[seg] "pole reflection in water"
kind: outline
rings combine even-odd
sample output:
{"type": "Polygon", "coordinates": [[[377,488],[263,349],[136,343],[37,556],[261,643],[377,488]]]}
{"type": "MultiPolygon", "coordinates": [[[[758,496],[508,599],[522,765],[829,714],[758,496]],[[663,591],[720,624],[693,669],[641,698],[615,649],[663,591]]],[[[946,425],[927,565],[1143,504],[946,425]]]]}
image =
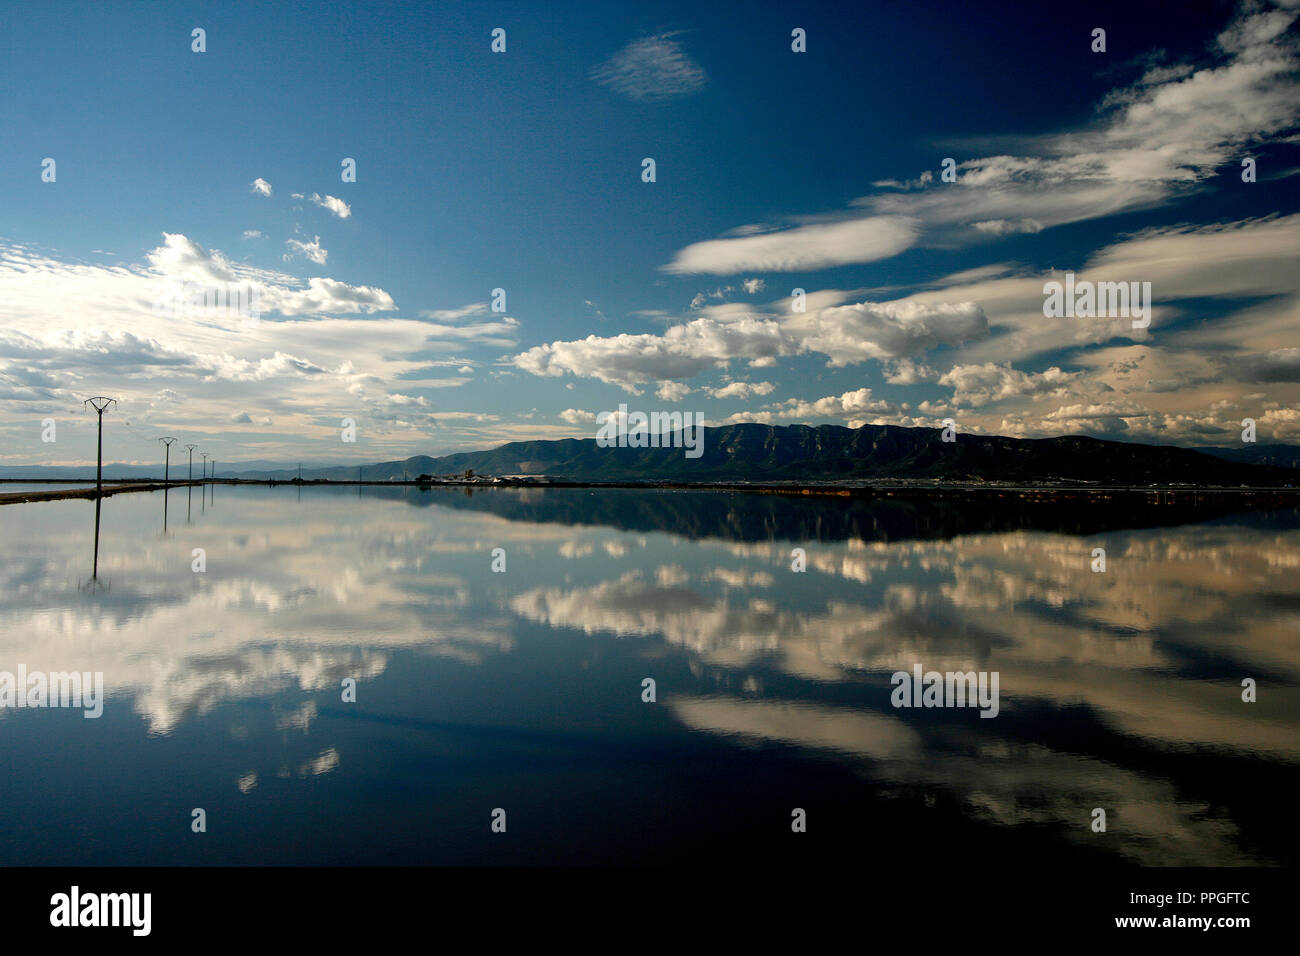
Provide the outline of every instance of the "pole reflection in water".
{"type": "Polygon", "coordinates": [[[100,522],[102,495],[97,495],[95,501],[94,553],[93,564],[92,580],[97,580],[97,573],[99,542],[100,522]]]}

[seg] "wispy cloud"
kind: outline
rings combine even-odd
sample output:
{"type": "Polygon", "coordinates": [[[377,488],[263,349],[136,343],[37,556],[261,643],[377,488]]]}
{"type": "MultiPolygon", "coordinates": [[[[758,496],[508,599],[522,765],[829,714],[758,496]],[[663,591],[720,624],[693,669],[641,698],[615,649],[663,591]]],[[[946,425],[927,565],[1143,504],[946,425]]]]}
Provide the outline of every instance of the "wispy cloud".
{"type": "Polygon", "coordinates": [[[295,254],[304,256],[319,265],[325,265],[328,257],[328,251],[320,245],[320,237],[316,235],[311,242],[305,242],[293,239],[286,240],[291,251],[283,256],[285,262],[294,259],[295,254]]]}
{"type": "Polygon", "coordinates": [[[1238,158],[1241,150],[1276,140],[1292,142],[1300,114],[1300,41],[1291,29],[1300,11],[1291,3],[1291,9],[1262,10],[1250,5],[1222,31],[1204,65],[1151,66],[1138,81],[1105,96],[1094,122],[1072,132],[1020,137],[1014,153],[957,160],[955,181],[943,182],[928,170],[909,181],[877,180],[879,192],[854,200],[852,211],[782,227],[752,228],[686,246],[663,268],[666,272],[729,275],[745,271],[797,271],[879,261],[919,244],[965,245],[1163,205],[1186,195],[1238,158]]]}
{"type": "Polygon", "coordinates": [[[636,100],[654,101],[663,100],[696,92],[706,84],[707,78],[702,68],[686,54],[679,43],[672,39],[673,33],[642,38],[634,41],[594,69],[591,74],[593,79],[618,93],[636,100]]]}
{"type": "Polygon", "coordinates": [[[312,202],[328,211],[339,218],[346,219],[351,216],[351,208],[344,200],[328,195],[322,196],[317,193],[313,193],[307,198],[312,202]]]}
{"type": "Polygon", "coordinates": [[[729,275],[745,271],[784,272],[820,269],[893,257],[913,245],[919,234],[918,221],[906,216],[883,216],[811,225],[765,233],[699,242],[683,248],[663,271],[684,274],[700,273],[729,275]]]}

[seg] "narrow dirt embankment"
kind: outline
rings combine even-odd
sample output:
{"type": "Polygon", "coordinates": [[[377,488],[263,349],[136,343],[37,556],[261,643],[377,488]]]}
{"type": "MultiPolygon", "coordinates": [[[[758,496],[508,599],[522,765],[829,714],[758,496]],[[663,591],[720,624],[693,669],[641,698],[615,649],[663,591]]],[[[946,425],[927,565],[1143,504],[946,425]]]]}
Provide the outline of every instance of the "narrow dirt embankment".
{"type": "Polygon", "coordinates": [[[93,499],[101,493],[105,497],[121,493],[151,491],[192,486],[199,486],[203,482],[175,482],[168,484],[154,482],[152,483],[106,485],[100,493],[94,486],[78,489],[0,493],[0,505],[18,503],[48,501],[68,499],[93,499]]]}

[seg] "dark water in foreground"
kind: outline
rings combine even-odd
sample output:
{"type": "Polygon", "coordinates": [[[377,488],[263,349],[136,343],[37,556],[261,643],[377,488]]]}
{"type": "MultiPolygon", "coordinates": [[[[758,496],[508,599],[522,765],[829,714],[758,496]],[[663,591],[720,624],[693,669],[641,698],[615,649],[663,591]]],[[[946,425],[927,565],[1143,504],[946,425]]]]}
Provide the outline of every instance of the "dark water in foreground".
{"type": "Polygon", "coordinates": [[[94,502],[79,500],[0,507],[0,671],[103,671],[107,700],[99,720],[72,709],[0,709],[0,864],[502,864],[506,863],[933,862],[937,868],[1066,867],[1119,860],[1157,865],[1294,864],[1299,856],[1290,800],[1300,779],[1300,511],[1217,515],[1193,524],[1183,514],[983,507],[631,490],[366,490],[216,487],[212,497],[171,492],[164,535],[162,493],[120,495],[103,501],[98,582],[91,579],[94,502]],[[970,708],[895,709],[889,675],[920,663],[925,670],[998,672],[1001,710],[993,720],[970,708]],[[1241,702],[1241,679],[1258,681],[1258,703],[1241,702]],[[191,809],[206,810],[207,833],[191,832],[191,809]],[[807,833],[791,833],[792,809],[806,811],[807,833]],[[1106,809],[1106,833],[1092,832],[1093,808],[1106,809]],[[356,703],[341,700],[343,679],[356,678],[356,703]],[[506,810],[506,833],[491,832],[493,809],[506,810]],[[805,549],[807,571],[792,572],[792,548],[805,549]],[[1106,549],[1107,571],[1089,570],[1096,547],[1106,549]],[[642,679],[656,681],[657,702],[642,702],[642,679]],[[505,549],[506,573],[491,572],[494,548],[505,549]],[[206,551],[206,573],[193,572],[194,548],[206,551]]]}

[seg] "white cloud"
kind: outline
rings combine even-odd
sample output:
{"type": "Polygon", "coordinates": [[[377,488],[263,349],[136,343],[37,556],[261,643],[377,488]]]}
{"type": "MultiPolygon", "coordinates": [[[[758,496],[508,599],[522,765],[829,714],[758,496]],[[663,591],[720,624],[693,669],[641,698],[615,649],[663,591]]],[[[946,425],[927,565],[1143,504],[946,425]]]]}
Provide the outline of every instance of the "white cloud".
{"type": "Polygon", "coordinates": [[[672,402],[680,401],[684,397],[692,392],[691,388],[683,383],[672,381],[666,381],[661,383],[656,392],[656,396],[663,401],[672,402]]]}
{"type": "Polygon", "coordinates": [[[270,197],[272,194],[272,187],[270,183],[261,178],[257,178],[250,184],[252,191],[265,197],[270,197]]]}
{"type": "Polygon", "coordinates": [[[369,313],[394,310],[396,306],[390,295],[384,290],[368,286],[353,286],[327,277],[312,277],[307,280],[307,289],[272,286],[263,289],[262,298],[264,306],[286,315],[297,316],[315,314],[369,313]]]}
{"type": "Polygon", "coordinates": [[[987,336],[989,327],[981,309],[972,303],[924,305],[917,303],[891,302],[835,306],[782,318],[754,315],[749,311],[708,315],[670,328],[660,335],[645,333],[554,342],[529,349],[511,359],[516,366],[537,375],[556,376],[568,373],[594,378],[629,389],[654,381],[686,378],[745,359],[752,368],[770,367],[777,358],[812,352],[826,354],[829,365],[837,367],[874,359],[898,358],[917,354],[940,345],[957,345],[987,336]]]}
{"type": "Polygon", "coordinates": [[[987,337],[989,330],[987,319],[981,307],[972,302],[930,305],[913,302],[863,303],[829,308],[793,317],[785,326],[799,336],[805,350],[824,353],[830,357],[829,365],[836,367],[859,363],[868,359],[892,359],[914,356],[941,345],[956,346],[987,337]]]}
{"type": "Polygon", "coordinates": [[[349,204],[339,198],[328,195],[323,197],[317,193],[312,193],[308,198],[314,203],[341,219],[346,219],[350,217],[351,211],[349,204]]]}
{"type": "Polygon", "coordinates": [[[467,317],[488,314],[488,303],[472,303],[459,308],[439,310],[425,310],[419,313],[425,317],[447,322],[454,322],[467,317]]]}
{"type": "Polygon", "coordinates": [[[963,405],[977,406],[1010,398],[1052,392],[1060,392],[1081,376],[1083,372],[1063,372],[1059,367],[1052,367],[1041,373],[1028,373],[1011,368],[1009,363],[1003,364],[986,363],[981,365],[957,365],[939,378],[938,384],[954,388],[953,402],[963,405]]]}
{"type": "MultiPolygon", "coordinates": [[[[307,280],[230,261],[181,234],[170,233],[140,264],[87,265],[0,240],[0,393],[11,412],[11,425],[0,424],[0,448],[30,462],[32,447],[14,437],[26,433],[31,416],[62,415],[88,392],[114,395],[120,400],[114,414],[134,424],[151,423],[207,442],[221,458],[219,433],[242,414],[253,424],[274,421],[284,434],[266,436],[265,447],[306,438],[337,440],[339,419],[351,416],[363,425],[377,457],[393,445],[405,451],[448,413],[434,407],[420,391],[473,381],[469,377],[439,378],[443,365],[430,352],[451,353],[446,361],[467,364],[459,355],[466,347],[514,348],[518,323],[505,317],[451,324],[376,315],[396,308],[386,290],[321,276],[307,280]],[[212,307],[155,312],[159,292],[181,282],[202,286],[228,282],[247,284],[260,293],[262,321],[212,307]]],[[[79,431],[74,422],[65,436],[61,421],[59,446],[47,449],[62,461],[94,456],[93,429],[79,431]]]]}
{"type": "Polygon", "coordinates": [[[812,402],[792,398],[779,405],[771,406],[778,417],[788,419],[855,418],[865,415],[895,415],[900,409],[893,402],[872,398],[872,389],[864,387],[838,396],[828,396],[812,402]]]}
{"type": "Polygon", "coordinates": [[[935,370],[922,363],[918,363],[908,359],[897,359],[884,362],[884,371],[885,379],[888,383],[898,385],[912,385],[935,380],[939,376],[935,370]]]}
{"type": "Polygon", "coordinates": [[[725,275],[748,270],[775,272],[819,269],[892,257],[912,245],[918,235],[918,223],[905,216],[883,216],[832,223],[822,223],[734,238],[716,239],[693,244],[680,251],[664,271],[681,274],[702,273],[725,275]]]}
{"type": "Polygon", "coordinates": [[[1032,234],[1041,232],[1043,228],[1042,224],[1035,220],[1026,218],[1018,220],[999,219],[977,222],[972,224],[976,230],[995,236],[1000,236],[1024,233],[1032,234]]]}
{"type": "Polygon", "coordinates": [[[920,243],[949,246],[1022,233],[1158,206],[1181,197],[1237,159],[1271,141],[1290,137],[1300,119],[1300,92],[1297,88],[1300,40],[1291,28],[1298,12],[1294,3],[1285,10],[1261,10],[1252,3],[1219,35],[1221,57],[1198,68],[1185,64],[1153,67],[1132,86],[1106,95],[1094,123],[1071,132],[1021,137],[1016,153],[965,159],[958,162],[956,182],[937,181],[929,169],[910,182],[878,180],[879,192],[853,201],[861,214],[841,213],[837,222],[819,222],[753,234],[752,229],[687,246],[663,269],[673,273],[735,274],[741,271],[799,271],[881,260],[920,243]]]}
{"type": "Polygon", "coordinates": [[[740,399],[745,400],[755,396],[764,396],[771,393],[775,388],[774,384],[770,382],[762,382],[752,383],[740,381],[735,381],[723,386],[714,388],[706,387],[702,389],[716,399],[740,399]]]}
{"type": "Polygon", "coordinates": [[[319,265],[325,265],[328,255],[328,251],[320,246],[320,237],[316,235],[310,243],[292,239],[287,240],[287,245],[291,246],[291,252],[284,255],[284,260],[289,261],[293,258],[295,253],[302,255],[319,265]]]}
{"type": "Polygon", "coordinates": [[[776,418],[771,411],[748,411],[733,414],[721,420],[718,424],[722,425],[750,423],[772,424],[776,418]]]}
{"type": "Polygon", "coordinates": [[[653,381],[688,378],[706,370],[724,365],[733,358],[758,358],[793,353],[794,347],[776,321],[752,319],[726,322],[701,317],[685,325],[674,326],[662,334],[625,334],[604,338],[593,335],[578,341],[559,341],[537,346],[515,356],[512,361],[516,366],[535,375],[556,376],[570,373],[628,387],[653,381]]]}
{"type": "Polygon", "coordinates": [[[706,84],[705,72],[685,53],[680,44],[671,38],[672,34],[647,37],[634,41],[591,72],[592,78],[616,92],[636,100],[658,101],[695,92],[706,84]]]}

